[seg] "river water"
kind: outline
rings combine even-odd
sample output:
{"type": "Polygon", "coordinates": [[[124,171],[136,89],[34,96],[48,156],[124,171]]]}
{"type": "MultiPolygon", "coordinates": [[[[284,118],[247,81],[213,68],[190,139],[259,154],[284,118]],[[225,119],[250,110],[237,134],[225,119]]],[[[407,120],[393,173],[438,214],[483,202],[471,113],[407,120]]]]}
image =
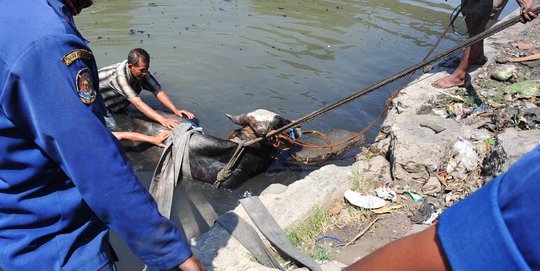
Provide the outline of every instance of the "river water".
{"type": "MultiPolygon", "coordinates": [[[[227,120],[224,113],[237,114],[260,108],[269,109],[293,120],[334,102],[420,61],[448,24],[451,13],[460,0],[389,0],[369,1],[349,0],[341,1],[319,0],[270,1],[256,0],[235,1],[213,0],[157,0],[153,2],[138,0],[101,0],[75,18],[82,33],[89,41],[99,67],[123,61],[131,48],[142,47],[151,54],[150,69],[178,107],[187,109],[197,116],[205,133],[221,137],[237,127],[227,120]]],[[[403,83],[398,81],[302,125],[303,129],[316,129],[325,132],[340,129],[359,131],[369,124],[383,109],[388,95],[403,83]]],[[[284,168],[276,166],[249,183],[289,182],[300,178],[313,169],[302,167],[284,168]]],[[[120,244],[116,251],[121,255],[120,270],[136,270],[142,265],[120,244]]],[[[434,53],[455,45],[461,38],[451,32],[434,53]]],[[[222,194],[202,190],[204,194],[223,202],[230,200],[222,194]]],[[[143,99],[156,108],[166,111],[153,97],[144,94],[143,99]]],[[[377,134],[380,123],[366,133],[368,143],[377,134]]],[[[151,171],[138,171],[139,176],[147,186],[151,171]]],[[[353,154],[333,162],[340,164],[352,164],[353,154]]],[[[241,187],[241,191],[256,193],[259,185],[241,187]]],[[[501,16],[516,8],[516,4],[511,1],[501,16]]]]}

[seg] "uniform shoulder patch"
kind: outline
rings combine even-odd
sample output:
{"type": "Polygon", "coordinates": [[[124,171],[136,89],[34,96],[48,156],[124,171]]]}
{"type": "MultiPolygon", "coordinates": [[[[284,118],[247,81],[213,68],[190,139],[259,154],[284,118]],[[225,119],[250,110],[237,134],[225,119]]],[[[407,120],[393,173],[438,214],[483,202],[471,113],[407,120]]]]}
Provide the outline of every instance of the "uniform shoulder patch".
{"type": "Polygon", "coordinates": [[[96,98],[96,89],[95,91],[92,77],[93,78],[91,73],[89,69],[88,68],[84,68],[79,71],[77,75],[76,80],[77,91],[80,98],[85,104],[89,104],[93,102],[96,98]]]}
{"type": "Polygon", "coordinates": [[[84,49],[77,49],[67,54],[62,57],[62,62],[68,66],[69,66],[78,59],[85,59],[90,60],[94,57],[93,56],[92,52],[89,51],[84,49]]]}

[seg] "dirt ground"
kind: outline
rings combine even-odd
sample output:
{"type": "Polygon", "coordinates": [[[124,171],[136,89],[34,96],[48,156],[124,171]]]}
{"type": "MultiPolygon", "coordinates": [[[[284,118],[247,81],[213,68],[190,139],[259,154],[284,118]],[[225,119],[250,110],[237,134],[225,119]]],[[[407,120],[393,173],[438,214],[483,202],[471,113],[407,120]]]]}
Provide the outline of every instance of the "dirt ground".
{"type": "MultiPolygon", "coordinates": [[[[345,264],[351,264],[357,260],[367,255],[378,248],[416,230],[421,230],[427,226],[418,226],[413,224],[405,213],[401,211],[397,211],[389,214],[376,215],[377,219],[367,232],[356,241],[347,246],[338,247],[334,251],[336,260],[345,264]]],[[[345,225],[341,228],[336,227],[328,232],[329,235],[336,235],[343,236],[347,240],[351,241],[364,229],[369,226],[372,220],[362,225],[345,225]]]]}
{"type": "MultiPolygon", "coordinates": [[[[538,94],[526,97],[502,91],[507,87],[514,83],[527,80],[540,80],[540,60],[516,61],[518,57],[532,56],[540,52],[540,27],[538,27],[539,20],[535,20],[528,27],[522,28],[518,31],[506,31],[504,39],[498,39],[488,45],[496,51],[496,58],[482,66],[474,66],[472,70],[478,69],[471,78],[466,88],[456,88],[447,92],[466,96],[475,102],[467,106],[464,102],[464,114],[468,113],[467,108],[472,111],[482,104],[488,113],[499,117],[485,127],[495,133],[509,127],[521,129],[537,129],[540,124],[540,119],[533,116],[523,114],[519,116],[509,114],[509,108],[523,108],[526,104],[528,109],[536,110],[540,104],[538,94]],[[493,75],[505,69],[509,65],[515,67],[510,78],[502,80],[495,80],[493,75]]],[[[345,264],[350,264],[392,241],[412,233],[425,229],[428,225],[412,222],[411,217],[421,208],[421,202],[415,202],[405,194],[401,194],[399,203],[402,207],[389,213],[381,214],[369,213],[362,222],[350,222],[346,219],[340,219],[321,236],[328,236],[317,243],[325,249],[329,251],[334,255],[334,259],[345,264]],[[344,243],[340,246],[335,238],[341,239],[344,243]],[[376,220],[370,227],[369,224],[374,220],[376,220]],[[366,229],[365,234],[358,236],[366,229]]],[[[458,54],[442,61],[439,65],[452,69],[457,66],[462,54],[458,54]]],[[[347,217],[347,209],[343,209],[333,212],[340,217],[347,217]]]]}
{"type": "Polygon", "coordinates": [[[398,202],[390,206],[402,206],[389,212],[381,214],[366,212],[360,221],[348,218],[349,212],[347,208],[340,210],[338,221],[322,234],[320,240],[316,243],[335,257],[332,258],[337,261],[348,265],[365,256],[377,249],[395,240],[412,233],[425,229],[429,226],[412,222],[410,217],[416,215],[412,212],[420,208],[421,202],[417,203],[402,196],[398,202]]]}

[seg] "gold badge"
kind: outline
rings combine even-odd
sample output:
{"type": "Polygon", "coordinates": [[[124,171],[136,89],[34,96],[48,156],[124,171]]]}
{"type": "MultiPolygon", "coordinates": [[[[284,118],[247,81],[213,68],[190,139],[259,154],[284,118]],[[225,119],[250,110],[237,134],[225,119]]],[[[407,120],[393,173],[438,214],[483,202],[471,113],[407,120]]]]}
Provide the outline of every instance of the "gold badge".
{"type": "Polygon", "coordinates": [[[69,66],[78,59],[83,59],[90,60],[94,57],[90,51],[83,49],[77,49],[67,54],[62,57],[62,62],[69,66]]]}
{"type": "Polygon", "coordinates": [[[85,104],[89,104],[93,102],[96,98],[96,92],[94,88],[92,76],[90,70],[87,68],[83,68],[78,72],[76,80],[77,90],[78,94],[80,98],[85,104]]]}

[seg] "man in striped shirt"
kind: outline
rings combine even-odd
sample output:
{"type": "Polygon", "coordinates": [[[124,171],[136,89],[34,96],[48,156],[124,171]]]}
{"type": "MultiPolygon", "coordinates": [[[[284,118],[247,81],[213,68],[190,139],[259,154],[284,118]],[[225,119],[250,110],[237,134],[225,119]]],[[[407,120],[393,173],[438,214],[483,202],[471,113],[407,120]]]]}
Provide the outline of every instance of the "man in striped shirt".
{"type": "Polygon", "coordinates": [[[99,91],[105,103],[109,113],[116,113],[126,108],[129,104],[133,104],[138,110],[151,119],[170,129],[180,122],[180,121],[162,116],[143,101],[139,96],[143,88],[144,89],[151,91],[157,99],[177,116],[193,119],[194,115],[187,110],[177,109],[155,78],[148,72],[150,61],[150,56],[144,49],[136,48],[129,52],[128,59],[122,62],[99,69],[99,91]]]}

